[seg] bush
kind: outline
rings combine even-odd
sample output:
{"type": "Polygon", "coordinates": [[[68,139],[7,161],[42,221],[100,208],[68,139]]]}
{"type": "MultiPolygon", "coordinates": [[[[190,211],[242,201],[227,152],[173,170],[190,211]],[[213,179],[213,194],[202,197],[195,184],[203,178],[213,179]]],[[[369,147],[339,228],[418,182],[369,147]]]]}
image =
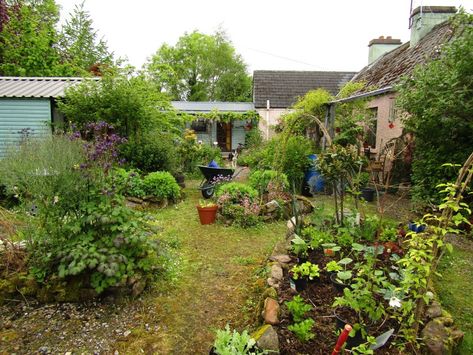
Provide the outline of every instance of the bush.
{"type": "Polygon", "coordinates": [[[173,176],[168,172],[161,172],[157,171],[149,174],[144,177],[143,182],[143,189],[147,195],[151,195],[157,198],[162,200],[167,199],[176,201],[180,196],[180,189],[173,176]]]}
{"type": "Polygon", "coordinates": [[[260,210],[259,203],[255,201],[258,195],[256,190],[249,186],[241,183],[233,182],[218,186],[216,196],[221,215],[236,225],[243,227],[248,227],[256,225],[260,222],[259,214],[260,210]]]}
{"type": "Polygon", "coordinates": [[[213,147],[207,144],[197,144],[196,140],[196,136],[193,130],[186,130],[184,134],[184,138],[177,149],[180,158],[179,162],[180,168],[183,172],[190,174],[199,174],[198,165],[206,165],[213,160],[217,162],[219,165],[223,165],[222,155],[220,149],[216,147],[213,147]]]}
{"type": "Polygon", "coordinates": [[[116,187],[117,192],[125,196],[129,196],[136,197],[140,198],[146,195],[144,188],[144,184],[139,172],[135,170],[126,170],[122,168],[118,168],[113,170],[113,182],[116,187]]]}
{"type": "Polygon", "coordinates": [[[112,127],[104,123],[89,125],[87,131],[88,141],[81,140],[79,131],[70,137],[57,136],[25,142],[17,149],[12,151],[0,162],[2,179],[8,190],[20,196],[28,220],[22,233],[27,236],[27,249],[29,253],[28,266],[37,280],[44,282],[53,277],[66,278],[79,278],[86,286],[90,283],[99,293],[107,288],[126,281],[130,277],[139,273],[146,277],[163,267],[164,258],[158,252],[156,244],[150,241],[148,237],[150,233],[140,214],[125,207],[123,198],[116,194],[110,172],[113,165],[117,146],[122,140],[113,134],[112,127]]]}
{"type": "Polygon", "coordinates": [[[248,185],[242,183],[234,182],[229,183],[218,186],[216,194],[217,198],[223,197],[222,196],[227,194],[229,203],[240,203],[244,198],[248,198],[251,202],[258,196],[258,192],[252,187],[248,185]]]}
{"type": "Polygon", "coordinates": [[[238,158],[238,163],[242,165],[248,165],[250,168],[260,170],[272,170],[279,171],[285,174],[290,184],[294,183],[298,191],[301,186],[305,171],[310,167],[310,161],[307,156],[312,153],[312,142],[308,139],[301,136],[283,135],[279,135],[264,143],[263,146],[245,152],[238,158]]]}
{"type": "Polygon", "coordinates": [[[81,142],[73,141],[63,136],[54,136],[48,138],[27,140],[18,148],[11,147],[4,158],[0,160],[0,180],[4,186],[7,194],[15,196],[23,202],[25,208],[31,208],[32,203],[41,211],[60,208],[68,209],[70,205],[74,205],[87,198],[87,183],[80,168],[86,159],[81,142]]]}
{"type": "Polygon", "coordinates": [[[138,273],[145,275],[150,274],[160,269],[162,260],[158,259],[158,253],[157,244],[148,238],[150,232],[142,220],[139,213],[125,207],[121,198],[117,197],[111,200],[97,194],[90,202],[82,205],[80,209],[81,213],[78,218],[63,221],[63,226],[59,229],[49,226],[45,229],[41,228],[35,232],[35,238],[38,242],[36,252],[32,255],[33,271],[39,279],[50,273],[55,273],[57,268],[57,275],[62,278],[86,274],[90,277],[90,284],[99,293],[111,286],[115,285],[138,273]]]}
{"type": "Polygon", "coordinates": [[[257,190],[261,194],[270,192],[268,186],[271,184],[273,188],[278,187],[280,191],[288,188],[288,180],[286,175],[273,170],[266,170],[262,171],[260,170],[256,170],[251,172],[249,179],[250,186],[257,190]]]}
{"type": "Polygon", "coordinates": [[[138,169],[145,173],[148,173],[156,171],[168,171],[172,173],[176,172],[178,169],[178,156],[175,143],[173,140],[173,136],[156,132],[150,133],[139,139],[134,139],[123,145],[120,150],[121,155],[129,166],[133,168],[138,169]]]}

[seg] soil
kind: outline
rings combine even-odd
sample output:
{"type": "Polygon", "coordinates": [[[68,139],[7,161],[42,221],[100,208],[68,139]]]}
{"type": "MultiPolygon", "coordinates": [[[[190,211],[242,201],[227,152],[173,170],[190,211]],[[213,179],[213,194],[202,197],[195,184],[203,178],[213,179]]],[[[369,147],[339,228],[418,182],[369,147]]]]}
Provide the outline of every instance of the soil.
{"type": "MultiPolygon", "coordinates": [[[[314,251],[309,256],[310,261],[318,264],[321,270],[319,279],[309,283],[307,289],[300,292],[296,292],[290,288],[289,279],[288,274],[280,286],[279,296],[281,304],[292,299],[296,294],[300,294],[306,302],[310,304],[315,308],[305,315],[315,320],[315,324],[311,331],[315,334],[315,338],[308,342],[304,343],[299,340],[287,327],[293,323],[291,316],[284,305],[282,307],[281,322],[277,330],[279,338],[281,351],[281,355],[312,354],[330,354],[332,351],[338,339],[337,332],[337,322],[332,305],[336,296],[341,296],[342,292],[336,290],[330,279],[330,274],[323,269],[327,263],[333,259],[324,255],[322,251],[314,251]]],[[[347,309],[337,309],[337,314],[342,318],[349,321],[353,324],[357,322],[356,314],[347,309]]],[[[376,350],[376,354],[398,354],[398,349],[390,349],[387,344],[384,348],[376,350]]],[[[378,336],[394,326],[387,321],[376,333],[371,335],[378,336]]]]}

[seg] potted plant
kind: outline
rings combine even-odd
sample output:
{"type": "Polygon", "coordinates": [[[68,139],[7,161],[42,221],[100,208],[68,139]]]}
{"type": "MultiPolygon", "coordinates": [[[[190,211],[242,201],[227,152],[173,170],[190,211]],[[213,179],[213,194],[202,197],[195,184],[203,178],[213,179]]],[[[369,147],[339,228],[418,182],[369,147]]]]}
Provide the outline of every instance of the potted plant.
{"type": "Polygon", "coordinates": [[[213,202],[209,201],[200,200],[198,205],[196,207],[198,211],[200,222],[203,225],[209,224],[213,224],[215,221],[218,208],[217,204],[213,202]]]}
{"type": "Polygon", "coordinates": [[[331,272],[330,279],[335,288],[339,291],[341,291],[348,286],[348,281],[352,278],[353,274],[351,270],[347,270],[347,265],[354,261],[350,258],[344,258],[337,262],[335,261],[328,262],[325,269],[329,272],[331,272]]]}
{"type": "Polygon", "coordinates": [[[290,271],[290,282],[291,288],[299,292],[303,290],[307,287],[307,281],[310,280],[312,281],[315,278],[320,276],[320,271],[319,266],[310,262],[306,262],[299,265],[295,265],[290,271]]]}
{"type": "Polygon", "coordinates": [[[370,174],[367,172],[362,172],[358,175],[357,184],[358,184],[360,188],[361,198],[368,202],[372,202],[374,199],[374,195],[376,191],[373,188],[367,187],[370,179],[370,174]]]}
{"type": "Polygon", "coordinates": [[[295,233],[294,237],[291,242],[291,249],[294,254],[298,257],[298,263],[301,264],[307,261],[308,256],[308,252],[309,246],[305,240],[300,237],[296,234],[295,233]]]}
{"type": "Polygon", "coordinates": [[[341,248],[334,243],[323,243],[322,246],[324,251],[324,255],[327,256],[334,256],[337,251],[340,251],[341,248]]]}

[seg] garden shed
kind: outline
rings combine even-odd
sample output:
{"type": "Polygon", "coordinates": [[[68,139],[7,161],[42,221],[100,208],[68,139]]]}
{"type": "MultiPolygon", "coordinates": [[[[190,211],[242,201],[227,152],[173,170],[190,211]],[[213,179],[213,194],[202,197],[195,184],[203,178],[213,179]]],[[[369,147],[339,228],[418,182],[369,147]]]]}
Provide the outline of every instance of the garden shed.
{"type": "Polygon", "coordinates": [[[34,135],[45,134],[51,134],[51,124],[62,120],[60,113],[57,110],[56,99],[64,96],[66,88],[82,81],[82,78],[42,77],[0,77],[0,157],[4,154],[7,147],[18,142],[22,135],[26,133],[34,135]]]}
{"type": "Polygon", "coordinates": [[[229,152],[237,148],[239,144],[245,144],[245,131],[252,127],[253,123],[251,117],[258,116],[254,109],[254,104],[249,102],[201,102],[179,101],[173,101],[172,104],[175,109],[185,114],[189,114],[195,116],[195,120],[191,122],[187,123],[187,127],[195,131],[198,140],[204,143],[212,145],[216,142],[222,152],[229,152]]]}

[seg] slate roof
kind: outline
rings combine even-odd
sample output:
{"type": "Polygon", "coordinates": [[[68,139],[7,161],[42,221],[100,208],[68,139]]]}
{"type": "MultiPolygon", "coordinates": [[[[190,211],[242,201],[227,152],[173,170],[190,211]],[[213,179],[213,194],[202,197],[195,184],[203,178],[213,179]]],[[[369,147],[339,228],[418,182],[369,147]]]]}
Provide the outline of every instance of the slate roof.
{"type": "Polygon", "coordinates": [[[377,60],[364,68],[351,80],[366,83],[365,88],[358,93],[360,93],[376,89],[380,89],[391,86],[397,83],[402,76],[410,74],[416,66],[425,63],[439,55],[441,46],[450,41],[454,34],[448,21],[437,25],[427,34],[412,48],[408,42],[385,54],[377,60]]]}
{"type": "Polygon", "coordinates": [[[302,96],[311,90],[322,88],[328,91],[333,95],[336,95],[343,85],[351,79],[357,72],[314,71],[276,71],[256,70],[253,75],[253,92],[255,108],[266,108],[266,103],[269,99],[271,108],[287,108],[297,101],[298,97],[302,96]]]}
{"type": "Polygon", "coordinates": [[[55,98],[64,96],[66,88],[81,82],[84,80],[100,80],[97,78],[91,78],[83,79],[85,78],[65,77],[0,77],[0,97],[16,98],[14,97],[23,98],[48,98],[52,97],[55,98]]]}
{"type": "Polygon", "coordinates": [[[180,111],[191,113],[207,113],[216,110],[222,112],[245,112],[250,111],[255,109],[254,103],[248,102],[206,102],[184,101],[172,101],[171,103],[174,108],[180,111]]]}

